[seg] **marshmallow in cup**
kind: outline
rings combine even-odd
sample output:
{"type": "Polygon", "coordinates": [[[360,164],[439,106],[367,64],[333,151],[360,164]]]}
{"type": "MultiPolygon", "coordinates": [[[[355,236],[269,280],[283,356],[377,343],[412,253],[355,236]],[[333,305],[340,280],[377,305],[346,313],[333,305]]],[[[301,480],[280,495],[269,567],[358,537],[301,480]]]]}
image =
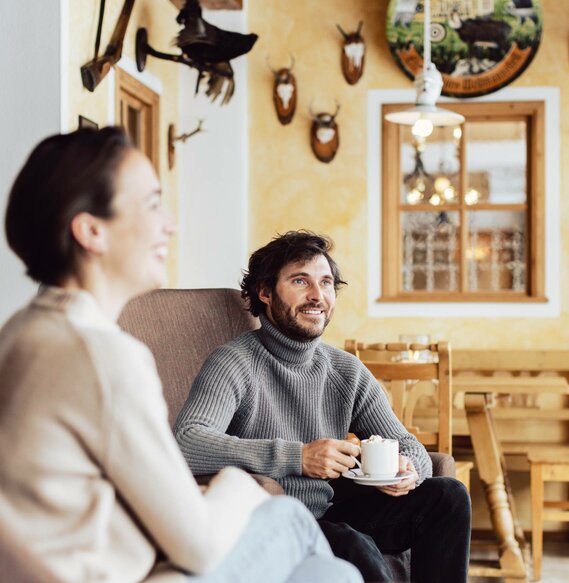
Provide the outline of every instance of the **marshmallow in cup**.
{"type": "Polygon", "coordinates": [[[384,478],[391,478],[397,475],[399,468],[399,444],[397,440],[391,439],[384,439],[378,435],[373,435],[368,439],[361,441],[361,468],[363,473],[367,476],[376,476],[384,478]]]}

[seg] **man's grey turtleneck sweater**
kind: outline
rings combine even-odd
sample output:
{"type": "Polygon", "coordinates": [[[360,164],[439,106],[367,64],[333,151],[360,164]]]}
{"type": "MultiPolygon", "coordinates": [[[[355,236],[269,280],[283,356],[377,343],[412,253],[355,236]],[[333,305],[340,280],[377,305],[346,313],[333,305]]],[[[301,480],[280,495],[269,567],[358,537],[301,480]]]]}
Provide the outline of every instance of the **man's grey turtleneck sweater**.
{"type": "Polygon", "coordinates": [[[344,439],[350,430],[363,439],[375,434],[399,440],[400,453],[410,458],[418,472],[420,482],[432,474],[431,461],[423,446],[397,420],[382,389],[360,360],[346,352],[323,343],[318,339],[306,342],[294,341],[283,334],[262,315],[261,329],[244,334],[216,350],[209,356],[195,380],[183,409],[177,419],[174,430],[179,445],[192,471],[196,474],[214,473],[226,466],[237,466],[250,472],[267,475],[277,480],[288,494],[301,500],[319,519],[329,507],[333,491],[327,480],[302,476],[302,446],[317,439],[326,438],[344,439]]]}

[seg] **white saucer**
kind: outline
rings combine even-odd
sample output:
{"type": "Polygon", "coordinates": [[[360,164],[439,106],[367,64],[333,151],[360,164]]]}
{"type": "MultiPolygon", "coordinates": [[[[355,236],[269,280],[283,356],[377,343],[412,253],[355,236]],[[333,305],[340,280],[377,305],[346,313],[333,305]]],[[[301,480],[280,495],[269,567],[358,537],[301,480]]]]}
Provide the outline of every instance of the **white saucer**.
{"type": "Polygon", "coordinates": [[[357,484],[371,486],[383,486],[396,484],[408,477],[412,475],[412,472],[399,473],[393,477],[370,476],[366,476],[359,467],[347,471],[342,474],[342,476],[353,481],[357,484]]]}

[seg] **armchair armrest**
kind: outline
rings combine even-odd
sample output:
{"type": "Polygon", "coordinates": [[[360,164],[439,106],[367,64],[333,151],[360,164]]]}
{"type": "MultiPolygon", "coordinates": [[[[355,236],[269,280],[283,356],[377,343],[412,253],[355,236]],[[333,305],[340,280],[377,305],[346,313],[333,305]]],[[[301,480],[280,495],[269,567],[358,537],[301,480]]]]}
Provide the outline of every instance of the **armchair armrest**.
{"type": "Polygon", "coordinates": [[[453,457],[445,453],[429,452],[433,467],[433,476],[456,477],[456,472],[455,461],[453,457]]]}
{"type": "MultiPolygon", "coordinates": [[[[255,474],[250,474],[252,478],[270,494],[273,495],[284,495],[284,491],[281,485],[275,480],[267,476],[255,474]]],[[[207,475],[200,475],[194,476],[196,480],[199,485],[208,485],[215,475],[216,474],[211,474],[207,475]]]]}

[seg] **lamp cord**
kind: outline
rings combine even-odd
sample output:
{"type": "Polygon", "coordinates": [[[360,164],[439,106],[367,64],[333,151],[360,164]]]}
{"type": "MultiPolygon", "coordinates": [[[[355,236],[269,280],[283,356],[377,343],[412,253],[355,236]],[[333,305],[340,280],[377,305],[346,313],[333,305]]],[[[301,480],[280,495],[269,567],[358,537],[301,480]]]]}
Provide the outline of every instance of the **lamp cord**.
{"type": "Polygon", "coordinates": [[[431,25],[430,0],[425,0],[424,5],[424,42],[423,67],[423,71],[425,74],[431,61],[431,38],[430,33],[431,25]]]}

